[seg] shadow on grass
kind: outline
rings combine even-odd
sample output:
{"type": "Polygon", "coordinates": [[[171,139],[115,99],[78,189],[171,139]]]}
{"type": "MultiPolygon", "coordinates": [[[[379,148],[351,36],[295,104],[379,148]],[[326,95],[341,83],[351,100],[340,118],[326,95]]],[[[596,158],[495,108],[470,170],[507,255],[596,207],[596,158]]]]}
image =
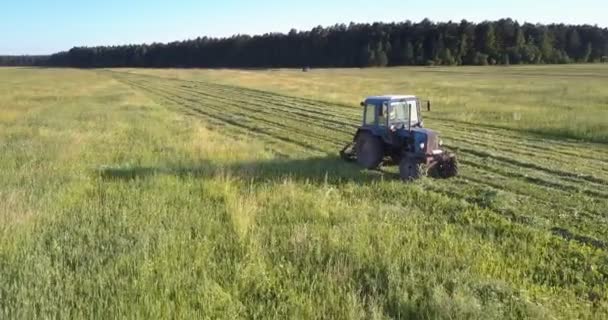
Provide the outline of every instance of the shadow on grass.
{"type": "Polygon", "coordinates": [[[162,167],[128,166],[104,167],[96,171],[103,180],[121,180],[125,181],[145,179],[153,176],[168,175],[186,178],[190,177],[199,178],[211,178],[223,175],[241,178],[246,180],[263,181],[282,181],[289,179],[314,183],[342,183],[350,181],[360,183],[367,183],[377,180],[398,178],[397,175],[384,171],[364,171],[355,164],[345,162],[338,157],[324,157],[320,158],[298,159],[280,159],[263,161],[240,162],[229,164],[219,164],[208,161],[203,162],[193,166],[186,166],[170,165],[162,167]]]}

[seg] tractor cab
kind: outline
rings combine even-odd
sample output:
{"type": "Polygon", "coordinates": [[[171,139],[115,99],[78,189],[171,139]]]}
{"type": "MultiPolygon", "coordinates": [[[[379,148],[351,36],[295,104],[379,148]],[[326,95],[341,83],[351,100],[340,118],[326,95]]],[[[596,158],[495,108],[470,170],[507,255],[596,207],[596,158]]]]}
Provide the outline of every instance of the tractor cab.
{"type": "MultiPolygon", "coordinates": [[[[400,159],[404,148],[409,152],[424,154],[428,151],[431,155],[433,151],[438,152],[440,145],[437,133],[431,130],[423,128],[423,124],[421,110],[422,101],[415,96],[403,95],[390,95],[386,96],[376,96],[370,97],[361,103],[364,110],[362,129],[368,130],[385,142],[393,159],[400,159]]],[[[426,101],[427,110],[430,110],[430,102],[426,101]]]]}
{"type": "Polygon", "coordinates": [[[394,130],[413,127],[422,127],[421,106],[421,101],[414,96],[409,96],[402,95],[398,96],[378,96],[370,97],[361,103],[364,108],[363,126],[377,126],[383,128],[388,128],[394,130]]]}
{"type": "MultiPolygon", "coordinates": [[[[341,152],[342,157],[348,160],[356,160],[359,164],[368,169],[377,168],[386,158],[390,158],[393,163],[399,164],[402,179],[412,180],[427,172],[442,177],[449,177],[457,174],[457,166],[455,156],[446,152],[443,148],[437,132],[423,127],[421,110],[423,103],[417,96],[407,95],[385,95],[368,97],[361,104],[363,111],[362,124],[355,135],[353,143],[346,146],[341,152]]],[[[432,109],[429,101],[425,102],[427,110],[432,109]]]]}

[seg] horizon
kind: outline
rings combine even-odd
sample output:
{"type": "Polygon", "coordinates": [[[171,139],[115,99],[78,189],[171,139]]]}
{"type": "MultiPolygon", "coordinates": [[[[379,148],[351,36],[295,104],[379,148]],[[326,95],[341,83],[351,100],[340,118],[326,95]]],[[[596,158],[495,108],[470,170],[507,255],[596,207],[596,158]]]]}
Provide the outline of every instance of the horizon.
{"type": "Polygon", "coordinates": [[[193,0],[187,0],[168,6],[155,1],[146,2],[134,1],[128,4],[123,4],[116,0],[107,1],[102,4],[80,4],[72,0],[64,0],[50,6],[30,1],[7,4],[8,9],[0,13],[0,29],[15,31],[0,36],[0,56],[25,56],[49,55],[78,47],[117,46],[175,42],[195,39],[199,37],[226,38],[237,35],[260,35],[272,33],[286,34],[292,29],[307,31],[317,26],[328,27],[341,24],[378,22],[385,23],[419,22],[426,18],[435,23],[458,22],[465,20],[475,23],[509,18],[520,23],[542,24],[589,25],[607,29],[608,23],[601,13],[606,5],[596,3],[592,0],[581,0],[576,7],[566,9],[564,0],[554,1],[543,0],[530,4],[522,0],[516,0],[506,4],[498,4],[488,7],[481,0],[471,0],[456,5],[445,0],[434,0],[423,3],[392,0],[382,0],[372,4],[362,1],[353,2],[340,0],[329,3],[313,0],[306,3],[301,1],[285,4],[277,0],[267,1],[261,4],[241,3],[236,0],[231,0],[221,4],[200,4],[193,0]]]}

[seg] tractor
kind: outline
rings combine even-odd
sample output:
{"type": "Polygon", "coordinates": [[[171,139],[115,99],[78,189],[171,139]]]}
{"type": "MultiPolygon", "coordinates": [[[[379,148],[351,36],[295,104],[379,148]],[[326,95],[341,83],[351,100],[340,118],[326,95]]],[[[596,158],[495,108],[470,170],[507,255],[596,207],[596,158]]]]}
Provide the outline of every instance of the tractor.
{"type": "MultiPolygon", "coordinates": [[[[412,181],[426,175],[438,178],[449,178],[458,175],[458,167],[456,156],[444,149],[437,132],[423,127],[421,111],[422,101],[414,96],[404,95],[371,96],[361,103],[363,110],[363,120],[354,137],[353,142],[345,146],[340,153],[341,157],[348,161],[355,161],[365,169],[377,169],[380,165],[389,163],[398,164],[400,178],[406,181],[412,181]]],[[[430,112],[431,104],[428,100],[425,105],[430,112]]]]}

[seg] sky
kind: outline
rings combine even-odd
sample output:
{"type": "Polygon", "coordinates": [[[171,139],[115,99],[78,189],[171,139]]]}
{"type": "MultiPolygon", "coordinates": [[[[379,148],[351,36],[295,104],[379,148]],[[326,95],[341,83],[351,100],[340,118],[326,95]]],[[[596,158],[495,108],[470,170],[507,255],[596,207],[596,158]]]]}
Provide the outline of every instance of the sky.
{"type": "Polygon", "coordinates": [[[299,30],[307,30],[319,25],[326,26],[338,23],[361,22],[398,22],[408,20],[416,22],[426,18],[439,22],[467,20],[477,22],[510,17],[520,22],[586,24],[608,27],[608,0],[461,0],[457,1],[441,0],[366,0],[268,0],[264,1],[226,0],[207,1],[203,0],[176,0],[172,1],[150,0],[5,0],[0,7],[0,55],[49,54],[80,46],[134,44],[182,40],[205,36],[220,37],[236,34],[261,34],[269,32],[287,32],[292,28],[299,30]]]}

